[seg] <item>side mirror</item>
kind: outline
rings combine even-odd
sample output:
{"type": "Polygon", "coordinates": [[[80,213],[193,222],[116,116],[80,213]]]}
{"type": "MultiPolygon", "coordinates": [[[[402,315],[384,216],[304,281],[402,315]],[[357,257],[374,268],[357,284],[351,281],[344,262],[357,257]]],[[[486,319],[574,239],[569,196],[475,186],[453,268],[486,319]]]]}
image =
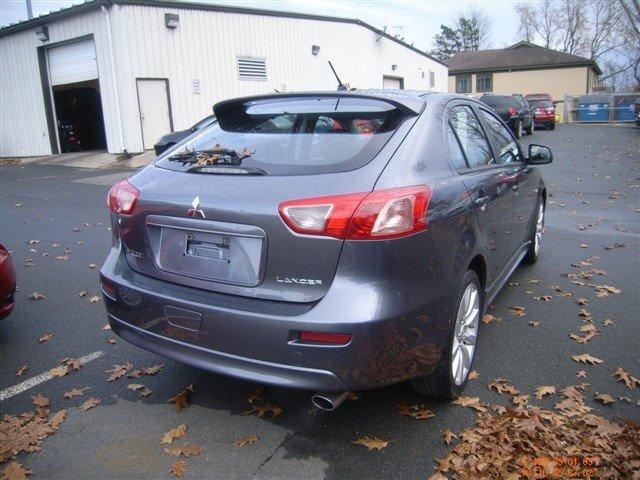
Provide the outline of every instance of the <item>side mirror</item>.
{"type": "Polygon", "coordinates": [[[553,155],[551,151],[548,147],[542,145],[530,144],[528,150],[528,163],[534,165],[550,164],[553,160],[553,155]]]}

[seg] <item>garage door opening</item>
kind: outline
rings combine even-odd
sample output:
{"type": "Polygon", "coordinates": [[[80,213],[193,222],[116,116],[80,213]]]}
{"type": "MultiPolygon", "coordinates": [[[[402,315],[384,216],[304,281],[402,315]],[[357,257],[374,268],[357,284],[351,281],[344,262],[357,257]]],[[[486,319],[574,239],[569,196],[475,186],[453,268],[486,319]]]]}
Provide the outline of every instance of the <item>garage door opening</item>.
{"type": "Polygon", "coordinates": [[[100,92],[98,80],[90,80],[88,81],[52,86],[54,104],[60,148],[61,153],[106,149],[106,141],[100,92]]]}

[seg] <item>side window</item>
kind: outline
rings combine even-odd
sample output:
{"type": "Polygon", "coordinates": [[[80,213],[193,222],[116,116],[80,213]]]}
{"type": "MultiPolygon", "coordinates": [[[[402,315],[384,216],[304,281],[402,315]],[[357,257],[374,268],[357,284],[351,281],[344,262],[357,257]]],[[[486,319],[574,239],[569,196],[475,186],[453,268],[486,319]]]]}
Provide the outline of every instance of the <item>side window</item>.
{"type": "Polygon", "coordinates": [[[465,158],[459,143],[454,132],[453,127],[449,125],[447,134],[448,140],[448,146],[452,162],[457,170],[463,170],[468,168],[465,158]]]}
{"type": "Polygon", "coordinates": [[[498,148],[501,164],[524,161],[523,156],[517,143],[508,128],[507,128],[491,113],[481,108],[481,114],[488,126],[489,134],[494,138],[498,148]]]}
{"type": "Polygon", "coordinates": [[[456,106],[451,109],[450,116],[450,123],[455,131],[460,142],[460,145],[466,157],[470,168],[487,165],[495,163],[492,154],[490,146],[477,118],[471,108],[467,106],[456,106]]]}

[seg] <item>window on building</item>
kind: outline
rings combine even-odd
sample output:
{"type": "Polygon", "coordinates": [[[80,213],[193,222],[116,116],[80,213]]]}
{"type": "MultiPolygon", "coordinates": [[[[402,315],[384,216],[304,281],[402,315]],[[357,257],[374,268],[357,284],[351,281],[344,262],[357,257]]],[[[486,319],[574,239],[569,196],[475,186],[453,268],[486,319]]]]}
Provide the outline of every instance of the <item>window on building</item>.
{"type": "Polygon", "coordinates": [[[456,78],[456,93],[471,93],[471,75],[458,75],[454,78],[456,78]]]}
{"type": "Polygon", "coordinates": [[[493,92],[492,81],[492,73],[485,73],[483,74],[478,74],[476,77],[476,92],[493,92]]]}
{"type": "Polygon", "coordinates": [[[430,88],[435,88],[435,72],[429,71],[429,84],[430,88]]]}
{"type": "Polygon", "coordinates": [[[244,80],[267,81],[266,58],[237,57],[238,79],[244,80]]]}
{"type": "Polygon", "coordinates": [[[455,106],[451,111],[449,121],[455,132],[465,155],[470,168],[478,167],[495,163],[489,143],[477,118],[471,108],[466,106],[455,106]]]}

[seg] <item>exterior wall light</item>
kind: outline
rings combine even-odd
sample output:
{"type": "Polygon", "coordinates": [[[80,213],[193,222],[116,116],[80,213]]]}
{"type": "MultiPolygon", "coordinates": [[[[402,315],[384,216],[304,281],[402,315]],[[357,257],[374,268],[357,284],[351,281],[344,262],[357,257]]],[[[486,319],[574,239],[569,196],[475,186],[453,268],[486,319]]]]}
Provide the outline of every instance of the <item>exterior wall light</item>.
{"type": "Polygon", "coordinates": [[[178,27],[179,23],[179,16],[178,14],[170,13],[165,13],[165,23],[167,28],[174,29],[178,27]]]}
{"type": "Polygon", "coordinates": [[[40,41],[45,42],[49,40],[48,26],[44,25],[36,28],[35,32],[37,37],[40,41]]]}
{"type": "Polygon", "coordinates": [[[391,67],[394,72],[396,70],[398,66],[397,64],[393,64],[391,67]]]}
{"type": "Polygon", "coordinates": [[[320,46],[318,45],[313,45],[312,48],[312,53],[315,57],[316,56],[318,55],[320,50],[320,46]]]}

